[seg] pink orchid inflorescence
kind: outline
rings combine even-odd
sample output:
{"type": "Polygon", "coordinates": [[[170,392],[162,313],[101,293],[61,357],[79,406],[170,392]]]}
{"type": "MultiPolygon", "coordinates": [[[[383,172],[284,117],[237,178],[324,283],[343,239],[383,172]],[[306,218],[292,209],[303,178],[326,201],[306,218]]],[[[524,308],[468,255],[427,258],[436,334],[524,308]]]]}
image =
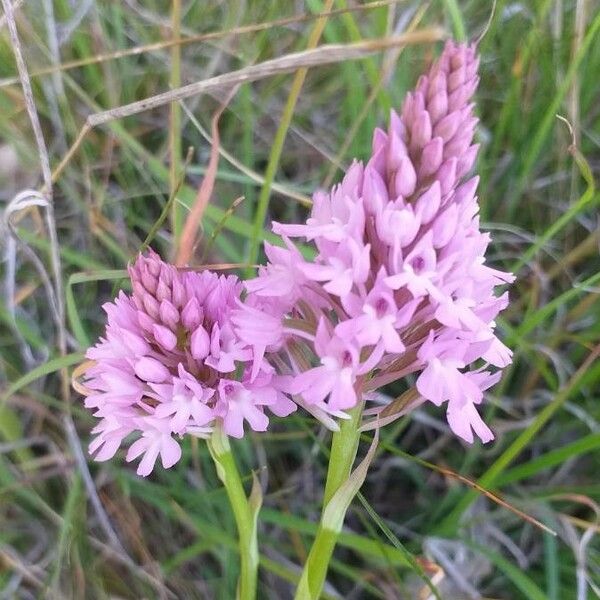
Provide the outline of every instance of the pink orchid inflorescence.
{"type": "Polygon", "coordinates": [[[150,251],[145,256],[141,254],[129,269],[133,292],[132,296],[121,292],[115,301],[103,305],[108,317],[105,336],[85,354],[93,365],[85,371],[85,384],[89,391],[85,403],[101,421],[92,432],[97,435],[89,446],[98,461],[110,459],[127,436],[135,433],[138,437],[129,448],[126,460],[131,461],[143,455],[137,473],[145,476],[151,472],[159,455],[165,468],[169,468],[181,458],[181,448],[176,438],[185,434],[204,438],[210,434],[216,421],[220,421],[226,434],[236,437],[243,437],[245,420],[254,431],[265,431],[269,421],[264,408],[284,417],[297,407],[272,385],[274,370],[262,355],[258,357],[255,349],[237,335],[230,317],[239,300],[241,285],[236,276],[220,276],[207,270],[199,272],[177,268],[162,261],[156,253],[150,251]]]}
{"type": "Polygon", "coordinates": [[[368,392],[412,374],[416,377],[416,403],[428,400],[439,406],[447,401],[447,420],[452,430],[465,441],[473,442],[473,431],[484,443],[494,438],[477,411],[485,390],[499,380],[501,369],[511,362],[511,351],[496,338],[494,318],[508,304],[508,293],[496,296],[495,287],[512,282],[513,276],[485,265],[485,252],[491,236],[480,231],[476,191],[478,177],[466,178],[474,163],[479,146],[472,141],[476,124],[471,99],[478,84],[476,47],[448,42],[439,59],[406,98],[400,114],[392,112],[388,131],[374,130],[372,155],[365,166],[355,161],[341,182],[328,193],[316,192],[311,216],[304,225],[274,223],[273,231],[282,236],[284,248],[264,244],[269,263],[260,269],[258,277],[247,282],[246,308],[238,310],[234,319],[238,336],[252,344],[260,357],[265,347],[278,352],[279,371],[288,374],[278,378],[278,386],[293,395],[299,403],[331,425],[331,416],[342,417],[360,401],[357,391],[368,392]],[[243,311],[276,324],[262,336],[244,329],[243,311]],[[316,260],[307,262],[289,237],[302,237],[316,245],[316,260]]]}

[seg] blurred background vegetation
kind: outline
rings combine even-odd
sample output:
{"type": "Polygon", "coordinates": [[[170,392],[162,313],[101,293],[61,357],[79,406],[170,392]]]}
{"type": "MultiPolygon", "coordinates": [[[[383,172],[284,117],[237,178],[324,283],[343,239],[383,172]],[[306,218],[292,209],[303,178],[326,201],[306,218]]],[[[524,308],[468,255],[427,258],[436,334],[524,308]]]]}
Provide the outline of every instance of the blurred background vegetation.
{"type": "MultiPolygon", "coordinates": [[[[492,263],[517,273],[510,307],[499,326],[516,359],[487,400],[486,417],[498,436],[492,445],[467,447],[450,434],[440,409],[425,408],[384,429],[379,450],[361,497],[352,507],[328,579],[325,598],[427,599],[437,597],[564,600],[600,596],[599,506],[600,498],[600,362],[595,360],[600,342],[598,193],[593,186],[600,169],[600,9],[594,0],[497,1],[491,23],[492,3],[482,0],[354,1],[158,0],[18,0],[11,2],[52,170],[60,165],[89,115],[324,43],[349,44],[440,27],[450,37],[481,40],[481,81],[478,97],[482,222],[494,237],[492,263]],[[472,487],[474,481],[558,533],[554,536],[472,487]]],[[[106,464],[91,464],[86,451],[93,423],[78,394],[63,387],[74,365],[103,328],[102,304],[124,283],[122,270],[151,234],[153,246],[167,259],[209,161],[211,118],[225,94],[200,94],[91,129],[66,163],[52,190],[66,304],[66,355],[60,352],[60,304],[52,300],[52,211],[10,202],[23,189],[43,187],[41,161],[29,118],[5,16],[0,32],[0,194],[4,211],[0,348],[0,597],[8,598],[234,598],[237,570],[234,522],[204,445],[186,440],[181,464],[141,480],[121,456],[106,464]],[[9,235],[9,221],[20,241],[9,235]]],[[[289,73],[241,85],[220,120],[220,168],[194,263],[252,263],[272,217],[285,221],[303,219],[311,192],[338,179],[353,158],[368,158],[373,127],[386,125],[389,114],[442,47],[432,40],[379,52],[359,61],[342,61],[309,69],[303,85],[289,73]]],[[[247,483],[255,469],[266,494],[258,531],[261,550],[260,598],[289,599],[316,527],[330,435],[302,413],[234,446],[247,483]]]]}

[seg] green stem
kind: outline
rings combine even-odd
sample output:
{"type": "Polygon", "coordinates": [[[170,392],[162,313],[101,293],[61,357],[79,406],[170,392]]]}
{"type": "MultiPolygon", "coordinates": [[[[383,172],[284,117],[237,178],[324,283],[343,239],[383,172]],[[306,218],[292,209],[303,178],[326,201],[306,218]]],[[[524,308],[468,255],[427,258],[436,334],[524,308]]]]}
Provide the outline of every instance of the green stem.
{"type": "MultiPolygon", "coordinates": [[[[333,434],[324,495],[323,508],[318,530],[303,570],[302,576],[295,595],[295,600],[319,600],[326,577],[329,565],[339,534],[336,528],[332,528],[325,518],[325,510],[330,501],[343,484],[349,479],[356,456],[360,438],[359,426],[362,413],[363,404],[362,402],[349,412],[351,418],[340,422],[340,430],[333,434]]],[[[345,508],[342,515],[338,515],[341,523],[345,517],[345,508]]]]}
{"type": "MultiPolygon", "coordinates": [[[[170,156],[169,175],[170,196],[177,197],[182,160],[181,141],[181,107],[177,101],[170,104],[169,129],[169,152],[170,156]]],[[[174,251],[178,249],[185,218],[185,209],[175,200],[171,205],[172,229],[174,241],[174,251]]],[[[177,43],[171,48],[171,63],[170,84],[172,90],[181,86],[181,46],[177,43]]],[[[181,0],[173,0],[171,14],[172,34],[175,41],[179,41],[181,22],[181,0]]]]}
{"type": "Polygon", "coordinates": [[[219,478],[225,486],[231,507],[234,514],[238,532],[240,561],[240,574],[238,582],[237,595],[238,600],[252,600],[256,599],[257,576],[259,559],[257,537],[256,519],[258,510],[252,507],[251,499],[247,498],[234,457],[231,451],[227,435],[220,428],[216,428],[208,445],[217,470],[219,478]]]}
{"type": "MultiPolygon", "coordinates": [[[[267,213],[272,185],[275,177],[289,127],[291,123],[298,98],[309,68],[304,67],[297,70],[282,114],[280,123],[273,141],[264,177],[264,182],[259,196],[253,223],[248,253],[248,264],[253,265],[257,262],[264,224],[267,213]]],[[[316,21],[308,40],[307,51],[316,47],[327,22],[328,16],[321,16],[316,21]]],[[[326,0],[324,11],[329,13],[333,4],[333,0],[326,0]]],[[[253,276],[254,269],[251,265],[246,272],[248,277],[253,276]]]]}

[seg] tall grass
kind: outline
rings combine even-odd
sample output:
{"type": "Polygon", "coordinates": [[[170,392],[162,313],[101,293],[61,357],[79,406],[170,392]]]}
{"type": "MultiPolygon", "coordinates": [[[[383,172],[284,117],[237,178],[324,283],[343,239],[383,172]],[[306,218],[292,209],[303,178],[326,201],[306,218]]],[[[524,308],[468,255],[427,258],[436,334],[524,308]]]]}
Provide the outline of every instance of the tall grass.
{"type": "MultiPolygon", "coordinates": [[[[450,435],[439,411],[424,409],[385,429],[360,501],[352,506],[329,572],[325,598],[430,598],[432,584],[441,598],[593,598],[600,586],[599,506],[600,422],[600,339],[598,193],[595,186],[600,166],[600,16],[593,3],[580,0],[500,1],[480,45],[482,81],[478,95],[482,219],[495,239],[493,262],[519,276],[500,328],[515,353],[514,364],[490,395],[486,417],[498,435],[494,444],[467,448],[450,435]],[[507,507],[506,503],[555,530],[556,539],[507,507]],[[475,483],[503,499],[503,505],[477,489],[475,483]]],[[[73,368],[103,326],[100,306],[124,283],[122,270],[151,233],[153,246],[168,258],[209,161],[211,119],[223,95],[198,95],[89,130],[52,185],[68,332],[64,354],[46,281],[52,281],[52,241],[43,206],[8,212],[18,242],[4,229],[0,318],[0,586],[7,598],[233,598],[236,591],[236,527],[205,445],[186,442],[182,464],[142,480],[121,459],[100,465],[85,460],[92,421],[75,392],[61,392],[60,370],[73,368]],[[194,147],[191,163],[184,163],[188,147],[194,147]]],[[[16,22],[52,169],[58,168],[89,116],[187,84],[326,43],[349,44],[443,26],[448,35],[473,39],[486,29],[492,3],[473,1],[279,3],[250,0],[157,2],[66,2],[15,3],[16,22]]],[[[368,157],[372,127],[387,123],[389,106],[396,106],[440,45],[432,42],[385,49],[363,60],[312,67],[304,74],[278,74],[242,85],[220,120],[221,155],[215,190],[202,222],[202,241],[195,256],[213,264],[254,264],[271,221],[303,218],[311,191],[336,178],[351,159],[368,157]]],[[[264,507],[259,516],[260,598],[289,598],[316,531],[326,465],[327,433],[301,413],[285,425],[235,444],[247,491],[255,471],[263,487],[264,507]]],[[[0,36],[0,191],[4,207],[22,190],[43,188],[42,169],[5,21],[0,36]]]]}

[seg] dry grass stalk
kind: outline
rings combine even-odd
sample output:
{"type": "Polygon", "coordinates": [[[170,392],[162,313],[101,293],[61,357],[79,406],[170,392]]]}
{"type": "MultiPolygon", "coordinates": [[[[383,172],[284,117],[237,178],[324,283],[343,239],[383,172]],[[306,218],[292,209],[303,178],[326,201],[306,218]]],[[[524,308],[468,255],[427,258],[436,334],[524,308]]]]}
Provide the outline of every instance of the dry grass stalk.
{"type": "Polygon", "coordinates": [[[304,68],[361,59],[385,49],[412,44],[431,43],[444,38],[446,32],[440,28],[430,28],[399,36],[350,44],[338,44],[324,45],[312,50],[290,54],[197,82],[119,107],[96,113],[89,116],[72,146],[52,174],[52,181],[56,181],[81,144],[88,132],[94,127],[160,107],[170,103],[200,94],[231,89],[235,85],[251,82],[304,68]]]}
{"type": "MultiPolygon", "coordinates": [[[[45,208],[46,223],[50,245],[50,256],[55,286],[55,295],[56,299],[55,316],[58,332],[58,347],[61,355],[65,355],[67,350],[67,336],[65,324],[65,316],[61,261],[54,212],[52,188],[52,177],[49,157],[34,99],[27,67],[24,60],[13,11],[13,6],[10,0],[2,0],[3,7],[25,101],[27,111],[35,137],[44,183],[44,189],[43,194],[47,201],[45,208]]],[[[65,369],[61,369],[61,388],[63,399],[67,405],[70,399],[68,374],[65,369]]]]}
{"type": "MultiPolygon", "coordinates": [[[[38,69],[30,73],[30,77],[37,77],[70,70],[77,68],[132,56],[137,56],[150,52],[181,46],[251,33],[312,21],[322,17],[333,17],[348,13],[362,12],[399,3],[404,0],[377,0],[370,3],[327,11],[315,14],[304,14],[258,23],[245,25],[229,29],[171,39],[84,58],[38,69]]],[[[0,88],[18,83],[19,77],[11,77],[0,80],[0,88]]],[[[13,5],[14,10],[22,4],[24,0],[17,0],[13,5]]],[[[0,29],[5,25],[5,17],[0,17],[0,29]]]]}

